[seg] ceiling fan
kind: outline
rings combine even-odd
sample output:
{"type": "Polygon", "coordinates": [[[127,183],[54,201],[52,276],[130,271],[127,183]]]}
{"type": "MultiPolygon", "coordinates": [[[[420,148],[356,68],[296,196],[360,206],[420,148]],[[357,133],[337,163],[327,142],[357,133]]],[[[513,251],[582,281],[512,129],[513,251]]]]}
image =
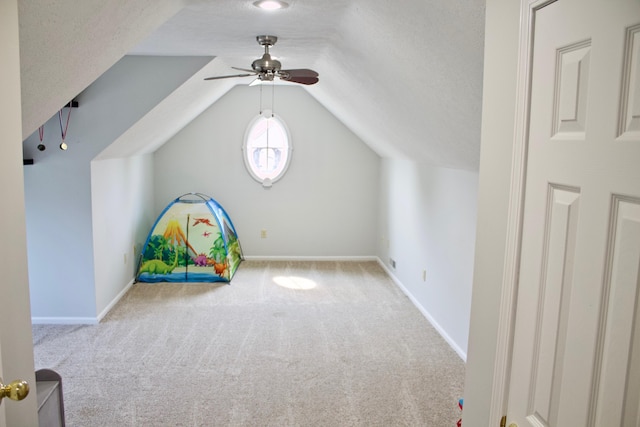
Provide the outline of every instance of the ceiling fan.
{"type": "Polygon", "coordinates": [[[295,69],[283,70],[279,61],[272,58],[269,52],[269,48],[277,43],[277,37],[270,35],[261,35],[256,37],[258,43],[262,46],[264,46],[265,52],[261,58],[255,60],[251,65],[252,69],[246,69],[235,67],[230,68],[246,72],[242,74],[219,76],[205,78],[204,80],[213,80],[229,78],[255,76],[256,78],[255,83],[266,81],[273,81],[276,76],[282,80],[300,84],[311,85],[317,83],[319,74],[315,71],[310,69],[295,69]]]}

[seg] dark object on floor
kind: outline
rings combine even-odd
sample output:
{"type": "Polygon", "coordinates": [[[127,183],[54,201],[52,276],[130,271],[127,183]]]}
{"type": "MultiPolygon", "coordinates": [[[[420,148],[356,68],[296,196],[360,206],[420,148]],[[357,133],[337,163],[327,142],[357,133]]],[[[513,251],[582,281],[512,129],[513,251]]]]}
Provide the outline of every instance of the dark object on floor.
{"type": "Polygon", "coordinates": [[[38,404],[39,427],[65,427],[64,404],[63,400],[62,381],[61,376],[53,370],[45,369],[41,369],[35,372],[38,404]]]}

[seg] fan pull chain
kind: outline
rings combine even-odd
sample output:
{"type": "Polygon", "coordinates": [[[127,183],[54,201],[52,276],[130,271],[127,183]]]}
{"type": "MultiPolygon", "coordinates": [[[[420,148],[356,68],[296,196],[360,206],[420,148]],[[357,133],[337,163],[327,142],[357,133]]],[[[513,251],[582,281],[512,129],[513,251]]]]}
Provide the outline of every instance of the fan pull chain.
{"type": "MultiPolygon", "coordinates": [[[[266,145],[267,151],[269,148],[269,136],[270,122],[267,118],[266,123],[266,145]]],[[[268,155],[267,157],[267,162],[268,160],[268,155]]]]}
{"type": "Polygon", "coordinates": [[[272,99],[271,117],[274,117],[275,113],[274,110],[275,92],[275,84],[273,80],[272,79],[271,85],[272,83],[272,99]]]}

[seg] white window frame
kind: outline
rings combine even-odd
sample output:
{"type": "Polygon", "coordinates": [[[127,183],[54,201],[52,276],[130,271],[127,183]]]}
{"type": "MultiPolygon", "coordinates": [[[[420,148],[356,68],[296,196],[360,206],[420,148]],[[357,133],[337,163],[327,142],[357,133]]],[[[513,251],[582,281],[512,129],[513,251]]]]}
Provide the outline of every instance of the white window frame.
{"type": "Polygon", "coordinates": [[[268,188],[272,186],[272,184],[280,180],[287,173],[292,156],[293,148],[291,136],[285,121],[280,116],[273,114],[271,110],[264,110],[253,118],[247,126],[243,140],[242,151],[243,160],[246,168],[252,178],[263,185],[263,187],[268,188]],[[284,166],[279,174],[272,178],[259,176],[248,158],[248,148],[249,138],[252,132],[253,128],[257,125],[260,120],[274,119],[280,124],[286,135],[287,141],[287,154],[284,166]]]}

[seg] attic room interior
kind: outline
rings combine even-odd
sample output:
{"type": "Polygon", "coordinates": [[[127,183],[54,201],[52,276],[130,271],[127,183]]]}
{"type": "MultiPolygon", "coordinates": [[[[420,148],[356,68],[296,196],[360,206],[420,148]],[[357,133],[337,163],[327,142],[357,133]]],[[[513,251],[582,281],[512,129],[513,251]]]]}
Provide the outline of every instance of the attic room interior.
{"type": "MultiPolygon", "coordinates": [[[[375,263],[464,365],[464,426],[499,425],[507,410],[516,310],[515,305],[525,169],[518,161],[526,150],[521,138],[526,96],[529,41],[539,12],[574,0],[475,0],[471,2],[406,1],[401,4],[379,0],[309,2],[288,0],[282,10],[263,11],[251,0],[84,1],[81,8],[73,1],[33,2],[10,0],[0,4],[0,53],[7,59],[0,118],[6,137],[0,146],[4,197],[2,232],[9,244],[0,257],[5,280],[0,286],[0,300],[11,325],[0,323],[0,377],[35,383],[32,325],[100,325],[131,289],[141,251],[155,218],[169,202],[188,191],[212,195],[231,214],[247,261],[326,261],[375,263]],[[282,118],[292,139],[291,162],[282,178],[268,187],[256,181],[246,169],[241,151],[248,126],[265,109],[282,118]],[[250,85],[256,76],[204,80],[211,77],[244,73],[263,52],[255,37],[268,34],[278,36],[270,53],[288,70],[311,69],[320,75],[315,85],[279,81],[250,85]]],[[[0,425],[37,425],[36,399],[0,406],[0,425]]],[[[617,0],[609,22],[632,29],[640,15],[632,0],[617,0]]],[[[624,195],[619,203],[636,206],[639,180],[630,167],[619,172],[631,185],[611,193],[624,195]]],[[[621,47],[610,62],[618,80],[625,69],[621,47]]],[[[633,48],[634,32],[614,34],[633,48]]],[[[594,366],[609,354],[602,344],[594,366]]],[[[614,266],[617,252],[610,248],[609,261],[614,266]]],[[[594,332],[601,344],[606,332],[594,332]]]]}

